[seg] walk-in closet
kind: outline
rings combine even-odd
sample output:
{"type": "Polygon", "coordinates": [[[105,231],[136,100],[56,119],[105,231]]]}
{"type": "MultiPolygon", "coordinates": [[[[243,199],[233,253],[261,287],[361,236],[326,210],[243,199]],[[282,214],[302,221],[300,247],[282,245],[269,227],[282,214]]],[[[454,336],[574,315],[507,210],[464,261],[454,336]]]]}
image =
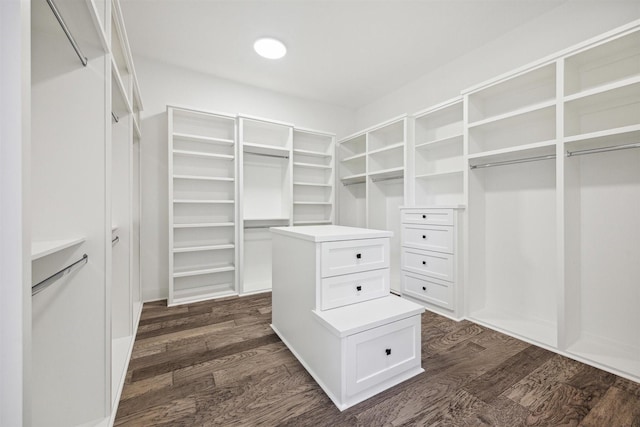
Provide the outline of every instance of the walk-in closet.
{"type": "Polygon", "coordinates": [[[640,426],[640,3],[636,0],[413,1],[306,2],[209,0],[0,0],[0,425],[10,427],[258,425],[532,425],[640,426]]]}

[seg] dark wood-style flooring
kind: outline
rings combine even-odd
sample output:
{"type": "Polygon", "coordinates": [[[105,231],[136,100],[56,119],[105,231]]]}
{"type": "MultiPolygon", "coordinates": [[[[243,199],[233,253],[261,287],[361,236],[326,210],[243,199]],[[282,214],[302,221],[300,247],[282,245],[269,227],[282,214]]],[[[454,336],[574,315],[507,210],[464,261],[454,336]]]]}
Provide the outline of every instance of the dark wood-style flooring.
{"type": "Polygon", "coordinates": [[[426,372],[347,410],[340,412],[269,327],[271,316],[270,293],[240,298],[236,297],[169,308],[164,301],[145,304],[115,423],[119,426],[368,426],[553,426],[640,427],[640,385],[466,321],[458,323],[428,312],[422,316],[422,362],[426,372]]]}

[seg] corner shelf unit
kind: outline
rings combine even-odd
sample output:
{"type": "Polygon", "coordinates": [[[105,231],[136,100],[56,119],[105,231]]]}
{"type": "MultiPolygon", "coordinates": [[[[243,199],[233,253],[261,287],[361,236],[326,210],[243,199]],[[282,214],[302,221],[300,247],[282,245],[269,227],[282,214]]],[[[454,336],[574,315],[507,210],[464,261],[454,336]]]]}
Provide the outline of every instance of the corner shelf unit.
{"type": "Polygon", "coordinates": [[[408,119],[405,114],[342,139],[338,143],[337,149],[339,186],[337,193],[338,201],[338,225],[394,231],[391,240],[391,289],[395,292],[400,293],[400,213],[398,207],[405,204],[405,199],[408,195],[408,180],[404,180],[407,167],[408,119]]]}
{"type": "Polygon", "coordinates": [[[466,311],[469,319],[633,380],[640,381],[640,336],[638,332],[640,295],[638,288],[640,249],[640,70],[640,20],[464,92],[467,189],[466,243],[467,276],[466,311]]]}
{"type": "Polygon", "coordinates": [[[298,128],[294,128],[293,135],[293,225],[313,225],[334,224],[334,186],[335,180],[334,169],[335,135],[322,132],[298,128]]]}
{"type": "Polygon", "coordinates": [[[236,125],[235,116],[218,113],[205,112],[182,107],[168,106],[169,162],[169,295],[168,306],[237,294],[238,282],[236,270],[238,259],[236,220],[237,216],[236,143],[236,125]]]}

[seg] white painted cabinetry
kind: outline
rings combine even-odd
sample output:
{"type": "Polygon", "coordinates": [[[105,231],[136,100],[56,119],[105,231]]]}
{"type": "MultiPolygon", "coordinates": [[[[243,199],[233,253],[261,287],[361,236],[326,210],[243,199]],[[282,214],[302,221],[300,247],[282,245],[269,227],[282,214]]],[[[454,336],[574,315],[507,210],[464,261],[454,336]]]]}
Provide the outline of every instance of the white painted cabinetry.
{"type": "Polygon", "coordinates": [[[461,207],[433,207],[401,207],[402,235],[402,296],[421,301],[428,309],[455,319],[461,319],[463,314],[463,268],[461,244],[461,207]]]}
{"type": "Polygon", "coordinates": [[[341,411],[421,372],[421,314],[425,308],[410,301],[389,294],[390,238],[392,232],[339,226],[272,227],[273,241],[273,328],[280,337],[341,411]]]}

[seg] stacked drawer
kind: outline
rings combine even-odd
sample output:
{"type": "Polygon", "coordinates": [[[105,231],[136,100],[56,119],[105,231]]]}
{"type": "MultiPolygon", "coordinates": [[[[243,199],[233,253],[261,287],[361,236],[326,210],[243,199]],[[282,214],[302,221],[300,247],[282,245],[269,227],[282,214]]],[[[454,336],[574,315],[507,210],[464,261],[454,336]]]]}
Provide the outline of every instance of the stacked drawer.
{"type": "Polygon", "coordinates": [[[456,311],[455,285],[457,280],[456,242],[457,238],[456,221],[456,210],[452,208],[401,208],[402,232],[402,294],[445,309],[452,312],[456,311]]]}
{"type": "Polygon", "coordinates": [[[367,239],[348,241],[325,242],[321,244],[321,270],[320,297],[316,302],[316,310],[326,310],[385,296],[390,293],[389,254],[389,238],[367,239]]]}

